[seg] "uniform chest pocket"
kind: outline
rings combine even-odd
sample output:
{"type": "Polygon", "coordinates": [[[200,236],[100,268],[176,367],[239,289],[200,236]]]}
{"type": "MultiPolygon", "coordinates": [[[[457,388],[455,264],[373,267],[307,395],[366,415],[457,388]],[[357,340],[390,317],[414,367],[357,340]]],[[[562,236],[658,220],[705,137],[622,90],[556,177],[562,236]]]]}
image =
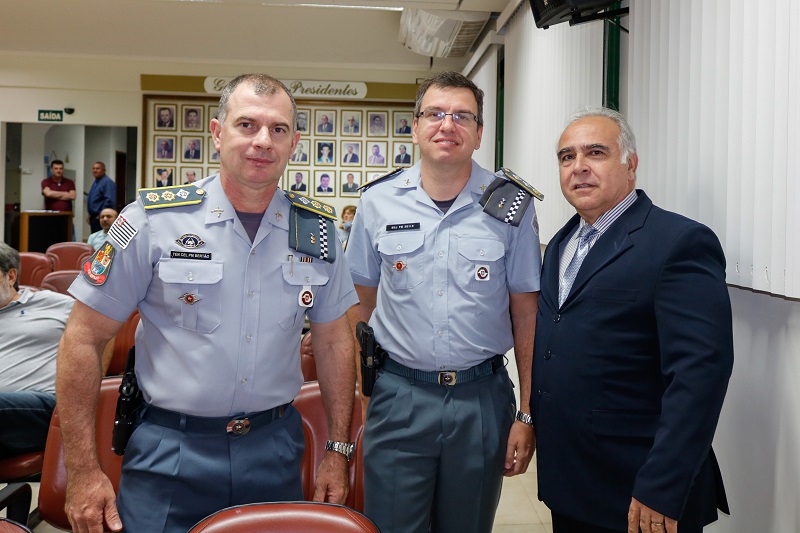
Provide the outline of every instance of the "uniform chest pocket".
{"type": "Polygon", "coordinates": [[[221,284],[223,273],[223,263],[219,261],[206,261],[164,258],[160,261],[158,276],[163,285],[164,303],[173,325],[181,328],[202,333],[210,333],[220,325],[222,299],[221,284]]]}
{"type": "Polygon", "coordinates": [[[458,280],[461,287],[472,292],[486,292],[495,290],[505,283],[505,249],[502,242],[487,238],[471,237],[459,237],[458,242],[458,280]]]}
{"type": "Polygon", "coordinates": [[[315,259],[313,263],[303,263],[296,261],[286,261],[282,263],[283,284],[281,294],[280,309],[275,309],[279,316],[278,321],[283,330],[302,329],[306,310],[313,306],[318,293],[319,287],[327,284],[330,276],[329,271],[332,266],[325,262],[315,259]],[[307,305],[310,304],[309,308],[301,305],[301,301],[307,305]]]}
{"type": "Polygon", "coordinates": [[[382,271],[382,276],[386,275],[394,289],[405,290],[414,288],[423,281],[423,254],[424,234],[420,232],[413,233],[399,233],[382,236],[378,241],[378,250],[383,260],[382,271]]]}

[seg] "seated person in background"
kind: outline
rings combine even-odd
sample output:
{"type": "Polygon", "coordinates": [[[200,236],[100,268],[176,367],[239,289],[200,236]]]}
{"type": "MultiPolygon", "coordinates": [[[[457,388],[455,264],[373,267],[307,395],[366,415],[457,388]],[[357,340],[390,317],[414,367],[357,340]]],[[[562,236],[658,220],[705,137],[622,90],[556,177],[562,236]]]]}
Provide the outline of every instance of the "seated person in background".
{"type": "Polygon", "coordinates": [[[104,208],[101,212],[98,218],[102,229],[90,235],[86,242],[96,250],[102,245],[111,226],[116,219],[118,215],[117,211],[111,208],[104,208]]]}
{"type": "Polygon", "coordinates": [[[74,302],[70,296],[48,291],[33,291],[28,288],[19,291],[20,258],[16,250],[4,243],[0,243],[0,369],[0,459],[44,449],[50,421],[55,404],[56,357],[58,345],[74,302]]]}

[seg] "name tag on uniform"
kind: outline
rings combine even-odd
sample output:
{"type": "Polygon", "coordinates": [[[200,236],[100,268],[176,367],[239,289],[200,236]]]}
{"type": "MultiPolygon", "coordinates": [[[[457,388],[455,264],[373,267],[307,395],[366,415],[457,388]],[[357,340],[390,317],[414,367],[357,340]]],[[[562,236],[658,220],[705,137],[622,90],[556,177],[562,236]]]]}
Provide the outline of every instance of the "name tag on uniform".
{"type": "Polygon", "coordinates": [[[389,232],[398,231],[415,230],[419,230],[422,225],[418,222],[414,223],[392,224],[386,225],[386,231],[389,232]]]}
{"type": "Polygon", "coordinates": [[[204,260],[211,260],[212,256],[211,253],[192,252],[178,251],[170,251],[170,258],[181,259],[204,260]]]}

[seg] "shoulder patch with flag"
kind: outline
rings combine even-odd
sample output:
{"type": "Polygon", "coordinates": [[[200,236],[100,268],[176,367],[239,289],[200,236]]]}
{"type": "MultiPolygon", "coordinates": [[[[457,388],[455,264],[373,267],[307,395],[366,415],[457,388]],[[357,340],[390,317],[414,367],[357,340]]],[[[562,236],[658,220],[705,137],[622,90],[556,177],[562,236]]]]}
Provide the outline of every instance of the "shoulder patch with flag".
{"type": "Polygon", "coordinates": [[[139,230],[124,217],[120,214],[112,225],[108,232],[108,236],[112,238],[120,245],[122,249],[126,249],[128,245],[139,230]]]}

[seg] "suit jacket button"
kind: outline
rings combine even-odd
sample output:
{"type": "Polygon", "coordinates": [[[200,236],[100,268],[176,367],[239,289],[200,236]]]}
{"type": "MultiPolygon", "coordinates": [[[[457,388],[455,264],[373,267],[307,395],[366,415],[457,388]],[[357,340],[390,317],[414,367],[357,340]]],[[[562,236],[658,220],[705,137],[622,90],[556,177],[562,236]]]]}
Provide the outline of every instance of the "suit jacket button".
{"type": "Polygon", "coordinates": [[[556,323],[560,322],[560,314],[555,314],[553,318],[553,321],[556,323]]]}
{"type": "Polygon", "coordinates": [[[551,351],[549,351],[545,353],[544,358],[545,360],[549,360],[552,356],[552,355],[551,351]]]}

